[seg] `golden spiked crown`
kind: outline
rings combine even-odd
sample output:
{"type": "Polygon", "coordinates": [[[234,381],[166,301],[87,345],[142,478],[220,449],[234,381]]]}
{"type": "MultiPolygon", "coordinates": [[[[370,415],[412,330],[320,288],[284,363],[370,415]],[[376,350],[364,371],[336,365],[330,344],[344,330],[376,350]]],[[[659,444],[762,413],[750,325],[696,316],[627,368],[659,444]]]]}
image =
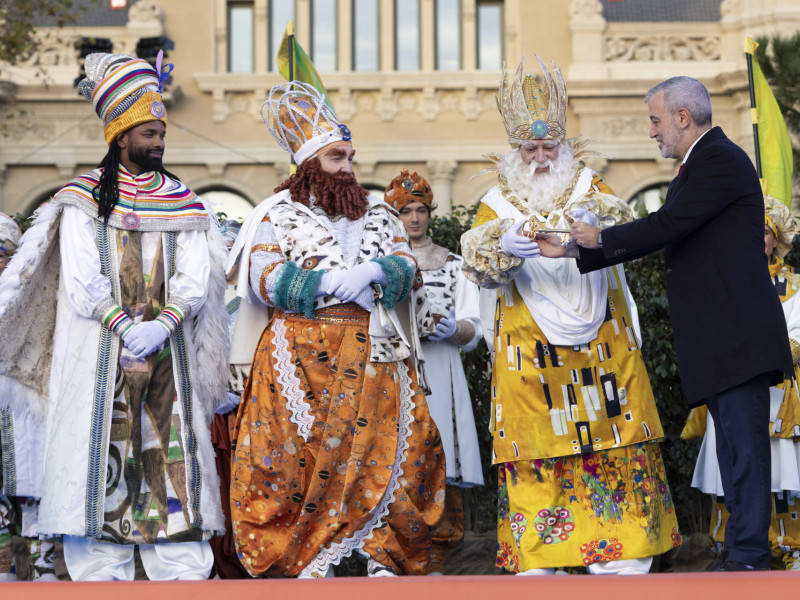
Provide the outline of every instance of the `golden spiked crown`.
{"type": "Polygon", "coordinates": [[[765,212],[765,223],[772,230],[778,244],[776,251],[779,258],[783,258],[792,249],[792,241],[797,229],[796,223],[790,211],[785,205],[775,198],[765,194],[764,196],[765,212]]]}
{"type": "Polygon", "coordinates": [[[516,147],[528,141],[542,139],[563,140],[566,132],[566,115],[568,100],[564,79],[561,71],[554,61],[552,75],[538,55],[536,55],[544,77],[544,89],[539,86],[532,75],[523,76],[524,64],[524,57],[510,82],[508,74],[504,67],[499,90],[496,96],[497,105],[507,132],[510,145],[516,147]]]}

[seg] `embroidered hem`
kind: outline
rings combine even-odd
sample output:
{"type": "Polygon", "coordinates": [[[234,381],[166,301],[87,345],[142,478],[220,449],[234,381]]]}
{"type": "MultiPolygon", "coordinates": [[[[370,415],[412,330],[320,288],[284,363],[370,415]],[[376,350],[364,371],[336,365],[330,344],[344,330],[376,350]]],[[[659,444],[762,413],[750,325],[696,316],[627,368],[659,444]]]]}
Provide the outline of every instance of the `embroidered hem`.
{"type": "Polygon", "coordinates": [[[286,328],[284,319],[275,319],[272,329],[274,334],[273,341],[275,345],[273,356],[277,361],[276,365],[277,379],[283,389],[283,393],[287,400],[287,408],[293,413],[289,420],[295,424],[299,435],[307,442],[315,418],[309,413],[311,406],[304,400],[305,396],[300,389],[300,382],[295,373],[295,368],[291,358],[291,354],[288,350],[288,341],[286,337],[286,328]]]}

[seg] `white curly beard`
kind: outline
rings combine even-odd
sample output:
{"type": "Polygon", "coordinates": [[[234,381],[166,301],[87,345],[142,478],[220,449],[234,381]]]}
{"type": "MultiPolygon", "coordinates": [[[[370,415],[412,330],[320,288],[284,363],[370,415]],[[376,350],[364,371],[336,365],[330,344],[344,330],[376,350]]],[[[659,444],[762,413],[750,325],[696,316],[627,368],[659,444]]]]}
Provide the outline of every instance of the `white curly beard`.
{"type": "Polygon", "coordinates": [[[546,213],[551,211],[557,199],[561,196],[568,185],[575,171],[576,162],[568,145],[561,143],[559,147],[558,157],[553,161],[549,161],[550,169],[549,173],[535,173],[535,169],[544,165],[538,165],[533,161],[527,165],[523,162],[519,149],[513,149],[506,153],[498,164],[499,173],[505,177],[510,190],[518,199],[526,203],[531,209],[546,213]]]}

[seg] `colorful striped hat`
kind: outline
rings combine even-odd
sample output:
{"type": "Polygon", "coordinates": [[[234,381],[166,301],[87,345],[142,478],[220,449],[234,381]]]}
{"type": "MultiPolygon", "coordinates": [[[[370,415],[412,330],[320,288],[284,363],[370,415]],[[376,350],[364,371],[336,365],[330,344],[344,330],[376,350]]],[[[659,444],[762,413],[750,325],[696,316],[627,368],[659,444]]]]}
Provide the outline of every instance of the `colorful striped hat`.
{"type": "Polygon", "coordinates": [[[162,84],[172,70],[172,65],[167,65],[163,72],[161,68],[162,53],[159,53],[155,70],[147,61],[127,55],[117,54],[95,53],[86,57],[85,64],[86,78],[81,81],[78,87],[79,93],[91,102],[98,116],[104,123],[104,134],[106,142],[110,144],[118,135],[139,124],[160,119],[166,126],[167,120],[166,109],[161,98],[162,84]]]}

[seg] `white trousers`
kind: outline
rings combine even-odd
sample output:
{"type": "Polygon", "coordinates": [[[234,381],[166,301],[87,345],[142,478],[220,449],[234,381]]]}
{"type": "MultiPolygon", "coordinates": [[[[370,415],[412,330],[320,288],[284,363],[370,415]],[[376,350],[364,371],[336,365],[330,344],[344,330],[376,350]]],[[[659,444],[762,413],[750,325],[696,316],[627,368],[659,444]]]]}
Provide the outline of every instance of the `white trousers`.
{"type": "MultiPolygon", "coordinates": [[[[652,561],[652,557],[645,557],[647,558],[599,562],[587,566],[587,570],[590,574],[597,575],[640,575],[647,574],[651,567],[652,561]]],[[[526,576],[547,575],[551,575],[563,573],[552,568],[535,568],[517,573],[517,575],[526,576]]]]}
{"type": "MultiPolygon", "coordinates": [[[[89,581],[134,580],[134,545],[120,545],[77,536],[64,536],[63,543],[65,561],[70,577],[75,581],[89,581]]],[[[139,552],[145,572],[150,580],[198,580],[207,579],[213,566],[213,554],[208,541],[201,542],[169,543],[150,545],[139,545],[139,552]]]]}
{"type": "Polygon", "coordinates": [[[594,575],[643,575],[649,573],[652,563],[653,557],[645,557],[647,558],[599,562],[587,566],[587,571],[594,575]]]}

